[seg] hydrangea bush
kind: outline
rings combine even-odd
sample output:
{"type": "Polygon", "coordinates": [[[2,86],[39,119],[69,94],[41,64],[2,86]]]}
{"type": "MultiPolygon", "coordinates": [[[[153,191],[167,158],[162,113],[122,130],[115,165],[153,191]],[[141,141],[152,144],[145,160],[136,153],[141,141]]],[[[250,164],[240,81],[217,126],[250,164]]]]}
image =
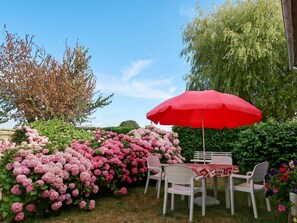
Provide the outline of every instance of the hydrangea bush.
{"type": "Polygon", "coordinates": [[[144,128],[138,128],[140,129],[130,131],[128,134],[137,141],[139,145],[144,147],[149,150],[150,154],[154,155],[159,157],[162,163],[174,164],[181,163],[186,159],[181,156],[181,148],[179,145],[178,134],[170,131],[162,130],[152,125],[149,125],[144,128]]]}
{"type": "Polygon", "coordinates": [[[41,148],[46,141],[46,137],[39,137],[37,132],[27,127],[27,131],[29,143],[23,142],[18,148],[13,144],[10,145],[6,142],[1,144],[1,150],[4,151],[0,166],[1,170],[0,177],[0,187],[3,188],[3,200],[0,209],[3,217],[10,220],[20,221],[37,215],[41,215],[45,212],[56,211],[60,209],[63,205],[76,204],[83,208],[91,210],[95,208],[95,201],[88,199],[92,193],[98,193],[99,187],[95,184],[96,178],[91,172],[92,166],[91,161],[71,148],[67,148],[62,152],[57,152],[54,154],[48,154],[49,150],[41,148]],[[85,202],[85,206],[80,204],[85,202]]]}
{"type": "Polygon", "coordinates": [[[109,188],[117,197],[128,193],[126,185],[131,184],[143,179],[147,171],[146,164],[147,157],[152,154],[159,156],[162,162],[171,163],[181,163],[184,159],[180,154],[180,149],[177,134],[167,131],[161,130],[152,126],[147,127],[132,131],[126,135],[107,131],[103,131],[99,129],[95,131],[93,140],[78,140],[74,141],[66,148],[61,151],[56,151],[49,149],[49,141],[47,137],[41,136],[36,130],[29,127],[24,127],[28,140],[18,145],[5,141],[0,143],[0,188],[2,188],[3,198],[0,209],[3,218],[8,220],[23,221],[27,221],[34,217],[60,210],[63,205],[78,205],[81,209],[92,210],[96,207],[94,199],[100,188],[109,188]]]}

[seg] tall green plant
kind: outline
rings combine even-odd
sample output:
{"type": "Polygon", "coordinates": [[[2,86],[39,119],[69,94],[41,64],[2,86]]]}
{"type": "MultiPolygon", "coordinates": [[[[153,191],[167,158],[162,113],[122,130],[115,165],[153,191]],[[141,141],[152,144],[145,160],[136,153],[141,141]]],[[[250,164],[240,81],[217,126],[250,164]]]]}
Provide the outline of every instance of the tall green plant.
{"type": "Polygon", "coordinates": [[[189,23],[184,31],[183,40],[186,46],[181,53],[191,64],[191,71],[184,78],[187,82],[187,89],[194,90],[214,89],[222,92],[231,93],[239,96],[255,105],[263,111],[264,119],[271,117],[281,121],[290,119],[295,116],[297,105],[297,75],[288,70],[288,65],[286,43],[280,0],[238,0],[236,1],[228,1],[215,11],[205,12],[198,8],[198,16],[190,23],[189,23]]]}

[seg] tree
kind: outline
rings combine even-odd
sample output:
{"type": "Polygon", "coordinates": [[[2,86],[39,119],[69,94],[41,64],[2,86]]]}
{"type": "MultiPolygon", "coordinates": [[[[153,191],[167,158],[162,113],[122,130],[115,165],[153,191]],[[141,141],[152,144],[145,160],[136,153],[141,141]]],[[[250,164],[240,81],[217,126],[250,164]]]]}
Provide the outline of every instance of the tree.
{"type": "Polygon", "coordinates": [[[190,23],[186,27],[183,34],[183,40],[186,46],[181,53],[191,64],[191,68],[190,73],[183,76],[187,83],[187,89],[192,90],[197,90],[214,89],[223,92],[235,94],[250,102],[262,110],[264,118],[274,118],[280,121],[290,119],[296,115],[297,101],[297,75],[288,70],[288,66],[286,42],[284,27],[281,9],[281,4],[279,0],[237,0],[236,2],[228,1],[215,11],[209,11],[205,13],[198,7],[199,15],[190,23]]]}
{"type": "Polygon", "coordinates": [[[132,120],[129,120],[121,122],[122,123],[118,126],[122,127],[125,127],[137,129],[140,128],[140,127],[136,121],[132,120]]]}
{"type": "Polygon", "coordinates": [[[99,92],[95,94],[96,81],[89,64],[91,57],[87,55],[89,50],[77,43],[72,51],[67,44],[61,64],[51,55],[46,53],[44,49],[37,46],[33,41],[33,37],[26,35],[23,40],[16,34],[11,34],[5,28],[5,40],[0,47],[0,121],[4,122],[10,119],[23,123],[39,120],[50,120],[55,117],[72,124],[86,121],[87,117],[97,109],[110,104],[112,95],[104,97],[99,92]]]}

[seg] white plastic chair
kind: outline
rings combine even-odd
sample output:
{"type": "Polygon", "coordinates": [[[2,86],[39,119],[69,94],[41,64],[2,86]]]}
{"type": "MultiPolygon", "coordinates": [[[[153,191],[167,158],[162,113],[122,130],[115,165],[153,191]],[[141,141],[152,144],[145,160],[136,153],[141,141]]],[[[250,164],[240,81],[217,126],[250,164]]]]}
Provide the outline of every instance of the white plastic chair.
{"type": "Polygon", "coordinates": [[[156,185],[157,193],[157,198],[161,197],[160,196],[160,194],[161,182],[163,178],[164,180],[162,168],[159,157],[155,156],[148,156],[147,161],[147,177],[145,189],[144,193],[146,195],[149,184],[150,179],[155,180],[157,181],[156,185]]]}
{"type": "Polygon", "coordinates": [[[205,201],[206,195],[205,176],[196,176],[193,172],[191,168],[183,166],[175,165],[170,165],[165,167],[165,189],[164,194],[163,215],[167,214],[167,207],[168,193],[171,193],[171,210],[174,210],[174,195],[177,194],[182,195],[189,196],[189,202],[190,210],[189,219],[190,223],[193,219],[194,205],[194,195],[198,192],[202,192],[202,216],[206,215],[205,214],[205,201]],[[202,182],[202,187],[194,187],[194,180],[198,180],[202,182]],[[170,188],[168,184],[172,184],[170,188]]]}
{"type": "MultiPolygon", "coordinates": [[[[233,163],[233,161],[231,157],[225,156],[213,156],[211,160],[210,164],[223,164],[232,165],[233,163]]],[[[214,179],[214,197],[217,198],[218,198],[218,191],[217,187],[218,189],[217,182],[217,177],[213,177],[214,179]]]]}
{"type": "MultiPolygon", "coordinates": [[[[264,179],[266,174],[268,170],[269,164],[268,162],[263,162],[256,165],[255,164],[253,171],[247,172],[247,175],[232,174],[230,177],[230,184],[231,206],[231,213],[233,216],[235,212],[234,197],[234,191],[240,191],[249,193],[248,205],[250,206],[250,199],[252,200],[252,204],[253,208],[254,216],[257,220],[258,216],[255,197],[255,192],[259,192],[264,191],[264,197],[266,192],[264,179]],[[238,185],[234,185],[234,178],[246,179],[246,182],[238,185]],[[256,183],[260,183],[261,184],[256,184],[256,183]]],[[[270,213],[271,209],[269,198],[265,197],[267,209],[270,213]]]]}

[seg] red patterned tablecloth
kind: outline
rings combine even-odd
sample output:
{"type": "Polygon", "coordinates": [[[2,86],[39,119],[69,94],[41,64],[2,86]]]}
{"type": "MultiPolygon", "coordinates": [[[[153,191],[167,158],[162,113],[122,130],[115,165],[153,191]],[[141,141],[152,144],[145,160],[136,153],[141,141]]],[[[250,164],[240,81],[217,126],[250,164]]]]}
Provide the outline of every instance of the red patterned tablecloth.
{"type": "Polygon", "coordinates": [[[234,173],[238,173],[239,171],[239,170],[238,166],[234,165],[216,164],[201,164],[186,163],[182,164],[179,165],[182,165],[187,166],[192,168],[192,169],[196,174],[200,176],[202,175],[206,177],[206,178],[210,178],[215,176],[218,177],[223,177],[228,176],[234,173]]]}

